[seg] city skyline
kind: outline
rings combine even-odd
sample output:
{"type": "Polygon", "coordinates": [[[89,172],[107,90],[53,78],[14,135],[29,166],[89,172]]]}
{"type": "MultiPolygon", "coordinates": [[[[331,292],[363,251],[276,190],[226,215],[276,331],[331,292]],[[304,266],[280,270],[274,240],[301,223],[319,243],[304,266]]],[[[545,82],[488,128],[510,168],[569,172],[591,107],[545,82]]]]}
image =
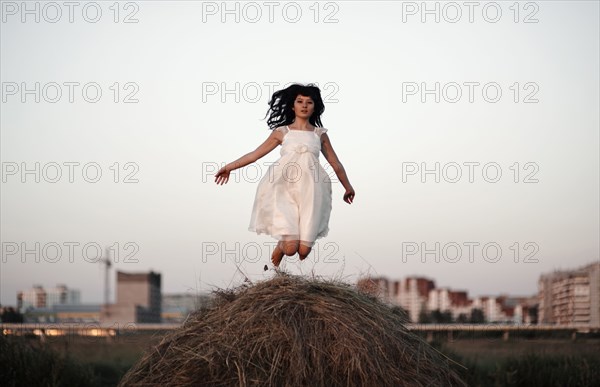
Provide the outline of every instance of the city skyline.
{"type": "MultiPolygon", "coordinates": [[[[472,295],[469,289],[463,288],[459,288],[449,285],[439,286],[435,278],[425,276],[409,275],[399,278],[391,278],[384,275],[380,277],[372,277],[366,276],[358,279],[359,281],[372,278],[383,279],[392,283],[401,281],[407,279],[411,279],[420,278],[429,280],[435,283],[435,289],[448,289],[457,292],[466,292],[468,299],[472,300],[478,298],[501,296],[520,297],[530,297],[537,296],[539,289],[532,294],[515,294],[508,291],[492,294],[482,294],[472,295]]],[[[573,270],[578,270],[593,264],[596,262],[589,262],[583,265],[584,266],[572,267],[568,269],[558,270],[554,270],[550,272],[540,273],[538,281],[544,276],[557,272],[573,270]]],[[[36,286],[40,286],[44,289],[51,286],[44,284],[33,284],[30,289],[20,289],[19,292],[28,290],[32,290],[36,286]]],[[[179,295],[183,294],[188,295],[194,294],[190,292],[171,293],[162,291],[161,295],[179,295]]],[[[55,288],[66,286],[69,290],[79,292],[79,289],[70,288],[67,284],[61,283],[54,286],[55,288]]],[[[194,293],[198,296],[204,296],[211,293],[207,291],[202,293],[194,293]]],[[[14,304],[2,304],[3,307],[15,307],[16,303],[14,304]]],[[[80,302],[80,304],[96,304],[96,302],[80,302]]],[[[115,300],[112,296],[109,300],[109,303],[113,303],[115,300]]],[[[104,289],[95,294],[104,294],[104,289]]],[[[103,301],[98,301],[97,304],[103,304],[103,301]]],[[[114,293],[115,286],[110,289],[114,290],[110,293],[114,293]]],[[[159,273],[161,276],[165,273],[159,273]]],[[[115,280],[116,278],[116,271],[115,273],[115,280]]]]}
{"type": "MultiPolygon", "coordinates": [[[[385,277],[364,277],[355,284],[356,290],[378,298],[392,308],[400,307],[412,322],[427,323],[484,323],[584,325],[597,328],[600,321],[600,261],[566,271],[556,271],[540,274],[537,294],[516,296],[507,294],[473,297],[468,297],[468,291],[456,290],[446,287],[437,287],[433,279],[411,276],[396,280],[385,277]]],[[[79,303],[79,292],[61,284],[47,292],[40,286],[19,293],[17,308],[2,306],[1,311],[8,314],[7,318],[32,323],[50,322],[54,323],[93,322],[104,324],[163,323],[182,322],[201,305],[210,305],[211,294],[164,294],[161,289],[162,273],[130,273],[117,271],[117,296],[115,301],[102,304],[91,304],[79,303]]]]}

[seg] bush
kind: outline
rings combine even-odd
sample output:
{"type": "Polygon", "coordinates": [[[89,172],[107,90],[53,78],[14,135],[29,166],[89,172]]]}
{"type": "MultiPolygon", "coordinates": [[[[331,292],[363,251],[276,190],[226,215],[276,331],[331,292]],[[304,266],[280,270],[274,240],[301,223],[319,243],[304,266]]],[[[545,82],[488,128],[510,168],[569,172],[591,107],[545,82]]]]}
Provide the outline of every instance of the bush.
{"type": "Polygon", "coordinates": [[[0,385],[5,387],[14,386],[50,386],[54,387],[63,386],[67,387],[74,386],[97,386],[92,368],[79,362],[67,355],[63,355],[51,350],[47,346],[21,338],[11,338],[0,335],[0,385]]]}

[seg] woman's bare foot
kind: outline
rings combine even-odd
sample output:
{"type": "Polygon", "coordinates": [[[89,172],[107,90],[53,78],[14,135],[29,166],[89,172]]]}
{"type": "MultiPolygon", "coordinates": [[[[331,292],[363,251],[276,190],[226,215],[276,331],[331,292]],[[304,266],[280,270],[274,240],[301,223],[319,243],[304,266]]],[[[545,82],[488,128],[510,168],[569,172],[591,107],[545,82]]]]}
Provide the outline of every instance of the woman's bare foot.
{"type": "Polygon", "coordinates": [[[281,242],[278,242],[273,252],[271,260],[273,264],[275,267],[279,267],[279,266],[284,255],[283,251],[280,247],[281,242]]]}

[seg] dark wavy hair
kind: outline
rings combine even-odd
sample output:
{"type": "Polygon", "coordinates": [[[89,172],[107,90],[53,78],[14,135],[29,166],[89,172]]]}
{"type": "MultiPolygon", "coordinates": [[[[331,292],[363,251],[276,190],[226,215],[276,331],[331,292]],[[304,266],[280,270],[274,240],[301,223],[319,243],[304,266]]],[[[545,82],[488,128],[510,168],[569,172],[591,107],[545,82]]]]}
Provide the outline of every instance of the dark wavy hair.
{"type": "Polygon", "coordinates": [[[270,131],[280,126],[291,124],[295,118],[295,114],[292,109],[294,102],[298,95],[309,97],[314,101],[314,111],[308,121],[315,127],[323,127],[320,117],[324,111],[325,107],[321,96],[320,89],[315,85],[311,83],[306,85],[300,84],[293,84],[284,89],[275,92],[268,103],[270,106],[265,116],[270,115],[267,121],[270,131]]]}

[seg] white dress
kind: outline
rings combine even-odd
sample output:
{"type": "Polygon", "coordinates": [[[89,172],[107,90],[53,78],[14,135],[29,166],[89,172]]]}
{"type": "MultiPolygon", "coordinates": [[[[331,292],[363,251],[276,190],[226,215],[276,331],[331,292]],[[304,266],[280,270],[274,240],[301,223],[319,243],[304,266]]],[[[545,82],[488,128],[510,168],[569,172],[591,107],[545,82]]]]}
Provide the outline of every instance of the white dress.
{"type": "Polygon", "coordinates": [[[248,230],[261,234],[268,234],[278,240],[299,240],[301,244],[312,247],[316,239],[327,236],[329,229],[328,225],[332,206],[332,193],[331,180],[318,160],[321,149],[321,134],[327,132],[327,129],[316,127],[314,131],[295,130],[285,126],[274,129],[282,132],[284,136],[281,146],[280,158],[268,167],[267,172],[258,183],[255,199],[248,230]]]}

